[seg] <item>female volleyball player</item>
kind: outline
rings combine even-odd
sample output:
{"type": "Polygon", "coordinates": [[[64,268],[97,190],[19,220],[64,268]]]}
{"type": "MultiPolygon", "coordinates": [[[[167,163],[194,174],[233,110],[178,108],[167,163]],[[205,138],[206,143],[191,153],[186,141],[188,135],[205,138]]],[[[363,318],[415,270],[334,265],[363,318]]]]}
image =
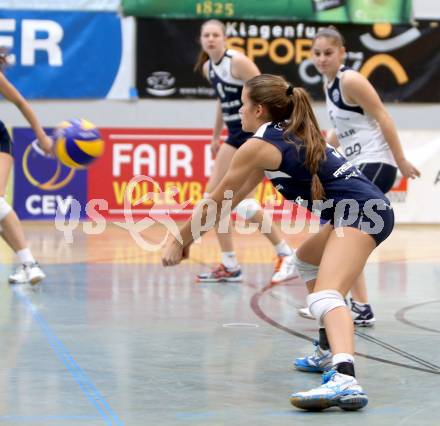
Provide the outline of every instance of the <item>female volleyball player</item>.
{"type": "MultiPolygon", "coordinates": [[[[315,67],[323,75],[327,109],[329,116],[334,128],[329,134],[327,141],[332,145],[341,148],[346,158],[360,169],[383,193],[387,193],[393,186],[398,167],[403,177],[414,178],[420,175],[419,171],[406,159],[394,124],[375,89],[364,76],[344,65],[345,57],[344,37],[333,27],[328,27],[320,30],[314,38],[312,48],[312,57],[315,67]]],[[[352,290],[352,308],[355,324],[368,326],[374,324],[375,318],[368,300],[364,274],[361,274],[352,290]]],[[[312,364],[319,358],[324,362],[326,352],[318,351],[312,364]]],[[[308,316],[307,307],[299,311],[304,316],[308,316]]],[[[301,369],[307,367],[299,361],[301,369]]]]}
{"type": "MultiPolygon", "coordinates": [[[[14,251],[17,254],[20,264],[14,273],[9,276],[9,282],[13,284],[28,283],[35,284],[41,281],[45,276],[39,265],[35,260],[26,242],[22,227],[16,214],[12,208],[5,200],[5,192],[9,176],[13,162],[12,151],[12,142],[4,123],[0,121],[0,223],[2,231],[2,236],[7,243],[14,251]]],[[[4,52],[0,52],[0,93],[9,101],[16,105],[30,125],[34,131],[42,149],[47,153],[51,153],[53,141],[46,135],[29,104],[18,91],[7,79],[2,71],[6,63],[6,57],[4,52]]]]}
{"type": "MultiPolygon", "coordinates": [[[[221,217],[219,210],[225,190],[234,191],[233,205],[239,203],[253,186],[266,175],[288,200],[303,200],[301,204],[316,212],[320,211],[321,218],[328,222],[320,230],[305,241],[296,251],[296,266],[303,279],[314,288],[307,298],[309,308],[320,324],[320,341],[328,340],[333,353],[331,370],[324,374],[322,385],[309,391],[293,393],[289,399],[294,406],[310,410],[318,410],[333,406],[354,411],[368,404],[368,398],[355,378],[354,359],[354,327],[350,312],[344,301],[344,297],[362,271],[371,252],[388,237],[394,227],[394,215],[386,196],[355,167],[333,148],[328,146],[322,135],[307,94],[303,89],[290,86],[282,77],[262,74],[246,82],[242,94],[243,105],[240,110],[243,129],[254,133],[253,137],[239,148],[233,158],[225,176],[206,201],[217,205],[217,223],[221,217]]],[[[181,243],[171,236],[164,250],[162,259],[164,266],[175,265],[188,256],[195,229],[191,229],[191,220],[181,228],[181,243]]],[[[195,214],[201,214],[201,223],[206,223],[207,206],[199,205],[195,214]]]]}
{"type": "MultiPolygon", "coordinates": [[[[217,106],[216,117],[211,146],[212,153],[216,157],[212,173],[206,188],[207,196],[214,190],[224,176],[233,156],[237,149],[252,135],[242,130],[240,117],[238,112],[241,106],[241,95],[243,83],[253,77],[260,74],[259,70],[251,60],[239,52],[226,48],[226,38],[224,24],[217,20],[208,20],[202,25],[200,39],[202,49],[195,67],[196,71],[202,72],[209,81],[216,92],[217,100],[217,106]],[[220,143],[222,129],[225,123],[228,130],[228,136],[224,144],[220,143]]],[[[242,273],[233,246],[230,227],[228,232],[220,232],[216,226],[216,231],[221,250],[221,263],[209,272],[197,275],[200,282],[219,281],[233,282],[242,280],[242,273]]],[[[281,233],[276,227],[272,226],[271,232],[264,234],[273,245],[277,255],[274,273],[272,277],[272,283],[278,283],[289,279],[297,275],[293,263],[292,250],[282,238],[281,233]]],[[[248,195],[236,208],[236,213],[247,221],[261,225],[264,217],[264,213],[260,205],[254,198],[252,190],[248,195]]]]}

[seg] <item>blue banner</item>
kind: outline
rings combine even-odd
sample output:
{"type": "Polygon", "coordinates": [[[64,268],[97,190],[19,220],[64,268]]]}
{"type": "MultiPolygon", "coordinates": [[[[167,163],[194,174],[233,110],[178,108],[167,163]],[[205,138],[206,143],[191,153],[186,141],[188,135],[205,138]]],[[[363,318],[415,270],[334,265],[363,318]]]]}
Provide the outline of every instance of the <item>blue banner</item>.
{"type": "MultiPolygon", "coordinates": [[[[14,128],[12,134],[14,143],[13,147],[14,161],[14,183],[13,206],[20,219],[54,219],[58,207],[65,216],[70,210],[72,200],[76,199],[81,207],[81,218],[85,218],[85,206],[87,202],[87,170],[73,170],[62,165],[57,159],[44,157],[33,149],[31,143],[36,137],[30,128],[14,128]]],[[[50,130],[46,130],[49,135],[50,130]]]]}
{"type": "Polygon", "coordinates": [[[43,98],[47,99],[70,98],[105,98],[109,93],[115,81],[122,62],[123,39],[122,32],[122,19],[115,13],[96,12],[26,11],[0,10],[0,45],[8,49],[10,66],[6,67],[6,75],[26,98],[43,98]]]}

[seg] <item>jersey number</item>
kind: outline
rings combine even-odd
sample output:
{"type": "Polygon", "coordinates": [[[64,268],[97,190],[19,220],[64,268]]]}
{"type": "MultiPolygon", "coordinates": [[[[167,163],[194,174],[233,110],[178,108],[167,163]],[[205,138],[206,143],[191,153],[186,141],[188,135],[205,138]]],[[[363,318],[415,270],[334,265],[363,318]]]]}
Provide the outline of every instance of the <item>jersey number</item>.
{"type": "Polygon", "coordinates": [[[344,152],[345,152],[345,156],[348,158],[353,155],[359,155],[361,152],[361,145],[358,143],[357,143],[352,146],[347,147],[344,152]]]}

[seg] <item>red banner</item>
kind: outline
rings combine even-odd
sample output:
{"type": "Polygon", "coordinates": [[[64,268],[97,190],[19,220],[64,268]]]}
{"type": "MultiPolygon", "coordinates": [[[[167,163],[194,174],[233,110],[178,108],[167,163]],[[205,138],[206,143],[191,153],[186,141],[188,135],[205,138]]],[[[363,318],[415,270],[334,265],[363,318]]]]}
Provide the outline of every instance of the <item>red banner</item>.
{"type": "MultiPolygon", "coordinates": [[[[153,205],[156,214],[169,214],[173,217],[177,218],[191,214],[194,205],[202,199],[213,163],[210,148],[212,130],[208,129],[100,129],[106,143],[105,153],[96,165],[90,168],[88,179],[88,199],[104,199],[108,204],[108,211],[100,211],[104,217],[117,219],[124,216],[124,195],[128,188],[131,214],[140,216],[148,214],[153,205]],[[133,187],[129,187],[129,182],[137,175],[137,182],[133,187]]],[[[264,181],[257,187],[256,196],[263,206],[269,203],[274,206],[277,213],[281,213],[282,197],[272,186],[269,181],[264,181]]]]}

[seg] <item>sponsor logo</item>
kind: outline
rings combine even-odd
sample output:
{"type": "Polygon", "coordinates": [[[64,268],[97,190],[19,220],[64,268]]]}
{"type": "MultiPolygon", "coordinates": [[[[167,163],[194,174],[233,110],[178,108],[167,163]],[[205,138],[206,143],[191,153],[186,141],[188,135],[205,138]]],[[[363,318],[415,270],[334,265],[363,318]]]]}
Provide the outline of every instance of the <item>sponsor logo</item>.
{"type": "Polygon", "coordinates": [[[7,10],[3,7],[0,21],[1,45],[8,50],[8,61],[12,66],[8,71],[8,77],[26,98],[48,98],[52,99],[69,98],[99,98],[106,97],[112,88],[119,70],[122,65],[122,19],[115,13],[97,13],[69,11],[7,10]],[[81,32],[81,36],[77,37],[78,29],[85,26],[87,30],[81,32]],[[28,73],[32,73],[32,84],[29,83],[28,73]]]}
{"type": "Polygon", "coordinates": [[[334,89],[332,92],[332,98],[335,103],[337,103],[340,99],[340,93],[338,89],[334,89]]]}
{"type": "Polygon", "coordinates": [[[353,167],[352,163],[351,163],[347,161],[333,173],[333,176],[336,177],[342,176],[346,171],[353,167]]]}
{"type": "Polygon", "coordinates": [[[173,95],[176,91],[175,84],[176,80],[174,76],[170,72],[164,71],[156,71],[147,77],[147,83],[146,92],[154,96],[160,97],[164,97],[173,95]]]}
{"type": "MultiPolygon", "coordinates": [[[[25,150],[22,159],[22,166],[24,174],[29,183],[38,188],[47,191],[54,191],[64,187],[71,182],[75,174],[75,170],[64,167],[58,160],[52,159],[46,161],[51,163],[50,165],[53,171],[49,177],[41,177],[37,176],[37,170],[32,170],[34,169],[30,163],[29,159],[31,155],[36,155],[33,151],[32,144],[30,144],[25,150]]],[[[44,172],[46,173],[50,167],[44,167],[44,172]]],[[[41,163],[38,168],[38,169],[42,170],[41,163]]]]}

